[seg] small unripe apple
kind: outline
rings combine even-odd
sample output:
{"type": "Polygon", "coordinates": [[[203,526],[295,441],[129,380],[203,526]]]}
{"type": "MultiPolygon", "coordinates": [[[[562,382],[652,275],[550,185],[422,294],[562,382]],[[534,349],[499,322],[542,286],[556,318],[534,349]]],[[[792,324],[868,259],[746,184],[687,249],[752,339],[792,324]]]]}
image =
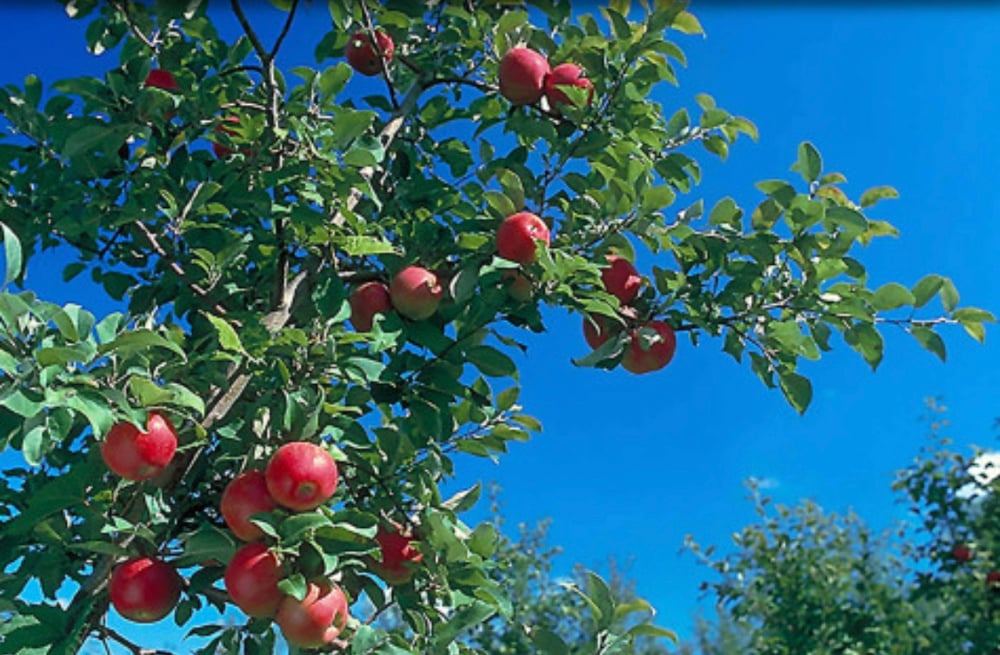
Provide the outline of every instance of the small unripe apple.
{"type": "Polygon", "coordinates": [[[642,279],[634,265],[625,258],[615,255],[607,256],[609,266],[603,269],[601,273],[602,282],[606,290],[617,298],[622,305],[626,305],[636,298],[641,288],[642,279]]]}
{"type": "Polygon", "coordinates": [[[263,542],[253,542],[245,545],[236,552],[226,569],[224,575],[224,585],[233,603],[249,616],[259,618],[274,616],[284,595],[277,586],[285,575],[281,563],[277,556],[263,542]]]}
{"type": "Polygon", "coordinates": [[[583,318],[583,331],[585,339],[589,346],[595,350],[606,343],[614,333],[618,331],[617,326],[604,316],[594,314],[583,318]]]}
{"type": "Polygon", "coordinates": [[[275,620],[289,644],[302,648],[318,648],[333,642],[346,627],[349,616],[349,611],[347,597],[341,588],[332,582],[325,581],[320,583],[309,582],[304,600],[300,601],[291,596],[284,596],[276,615],[275,620]]]}
{"type": "Polygon", "coordinates": [[[181,591],[182,581],[175,569],[161,560],[149,557],[138,557],[127,560],[114,568],[109,585],[110,600],[117,612],[125,618],[135,622],[148,623],[157,621],[168,615],[177,604],[181,591]]]}
{"type": "Polygon", "coordinates": [[[414,320],[425,320],[435,313],[444,294],[444,288],[440,283],[436,274],[418,266],[409,266],[398,272],[394,277],[390,286],[390,297],[393,307],[402,315],[414,320]]]}
{"type": "Polygon", "coordinates": [[[531,212],[518,212],[507,217],[502,223],[497,231],[496,242],[498,253],[503,258],[523,264],[529,264],[535,261],[537,253],[536,241],[542,241],[546,247],[550,244],[550,232],[548,227],[541,218],[531,212]]]}
{"type": "Polygon", "coordinates": [[[676,334],[670,326],[662,321],[654,320],[632,331],[630,342],[624,353],[621,363],[622,367],[635,374],[641,374],[655,371],[663,368],[671,361],[676,349],[676,334]],[[655,333],[654,342],[644,349],[641,333],[651,331],[655,333]]]}
{"type": "Polygon", "coordinates": [[[372,76],[379,74],[383,69],[383,61],[388,64],[393,58],[395,45],[391,37],[382,30],[375,30],[376,47],[369,34],[363,31],[358,31],[352,35],[345,48],[345,57],[352,68],[363,75],[372,76]]]}
{"type": "Polygon", "coordinates": [[[220,511],[228,527],[242,541],[253,541],[263,538],[264,532],[249,520],[252,515],[268,512],[276,508],[277,504],[268,491],[264,473],[259,470],[248,470],[235,478],[225,487],[220,504],[220,511]]]}
{"type": "Polygon", "coordinates": [[[587,106],[591,103],[594,91],[593,84],[585,76],[582,69],[578,65],[570,63],[565,63],[554,67],[545,79],[544,92],[552,108],[557,110],[560,104],[573,105],[572,101],[561,87],[566,86],[572,86],[589,90],[586,102],[587,106]]]}
{"type": "Polygon", "coordinates": [[[500,61],[498,73],[500,93],[514,105],[528,105],[536,103],[543,96],[545,85],[545,80],[550,71],[550,66],[545,56],[529,48],[521,47],[516,47],[509,50],[500,61]]]}
{"type": "Polygon", "coordinates": [[[392,309],[392,305],[388,286],[379,281],[370,281],[362,284],[353,291],[349,299],[351,310],[351,321],[356,330],[360,332],[367,332],[372,329],[374,316],[378,314],[384,314],[392,309]]]}
{"type": "Polygon", "coordinates": [[[160,414],[153,412],[148,415],[145,433],[131,423],[121,422],[114,425],[108,433],[101,445],[101,455],[108,468],[121,477],[129,480],[140,481],[155,477],[169,464],[176,451],[178,440],[176,431],[168,419],[160,414]]]}
{"type": "Polygon", "coordinates": [[[962,545],[956,545],[951,552],[952,556],[957,562],[962,563],[968,562],[972,560],[974,556],[973,551],[968,546],[962,545]]]}
{"type": "MultiPolygon", "coordinates": [[[[215,132],[221,134],[223,133],[231,135],[236,135],[235,131],[225,125],[227,123],[239,125],[241,120],[236,116],[229,115],[221,119],[225,122],[218,124],[213,128],[215,132]]],[[[222,159],[232,154],[233,150],[227,146],[217,141],[212,141],[212,148],[213,152],[217,158],[222,159]]]]}
{"type": "Polygon", "coordinates": [[[305,442],[292,442],[282,446],[274,453],[265,470],[265,477],[268,490],[277,503],[287,508],[298,511],[306,511],[314,509],[331,498],[336,490],[338,482],[338,471],[336,463],[328,451],[317,445],[305,442]]]}
{"type": "Polygon", "coordinates": [[[153,69],[148,74],[144,82],[144,87],[155,87],[170,92],[176,92],[180,91],[180,87],[172,73],[168,71],[160,69],[153,69]]]}
{"type": "Polygon", "coordinates": [[[530,280],[522,273],[515,271],[508,270],[503,272],[501,277],[505,284],[508,294],[515,300],[522,303],[530,301],[533,296],[533,286],[530,280]]]}
{"type": "Polygon", "coordinates": [[[413,538],[394,528],[380,528],[375,538],[380,547],[381,557],[374,568],[377,574],[390,585],[401,585],[410,581],[416,571],[416,566],[422,562],[424,556],[413,544],[413,538]]]}

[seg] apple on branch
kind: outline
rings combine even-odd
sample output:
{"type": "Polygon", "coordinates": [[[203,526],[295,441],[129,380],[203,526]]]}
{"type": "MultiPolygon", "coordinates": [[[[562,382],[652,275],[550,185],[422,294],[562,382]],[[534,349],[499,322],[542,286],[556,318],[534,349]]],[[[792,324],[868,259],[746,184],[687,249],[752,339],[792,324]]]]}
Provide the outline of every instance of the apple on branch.
{"type": "Polygon", "coordinates": [[[390,585],[400,585],[405,584],[411,580],[416,571],[416,566],[423,562],[423,554],[413,545],[415,539],[397,526],[389,528],[380,527],[375,537],[380,549],[380,559],[373,568],[378,575],[390,585]]]}
{"type": "Polygon", "coordinates": [[[338,471],[336,463],[329,451],[317,445],[306,442],[293,442],[282,445],[272,456],[265,470],[266,488],[277,503],[289,509],[297,511],[306,511],[314,509],[329,500],[335,492],[338,484],[338,471]]]}
{"type": "Polygon", "coordinates": [[[444,288],[440,283],[436,274],[424,268],[417,266],[408,266],[400,271],[394,276],[390,286],[390,297],[393,307],[402,315],[413,320],[423,320],[428,318],[436,312],[444,293],[444,288]]]}
{"type": "Polygon", "coordinates": [[[574,87],[587,90],[588,93],[585,104],[590,106],[594,93],[593,84],[586,77],[580,66],[572,63],[565,63],[554,67],[546,77],[544,83],[544,93],[552,110],[558,112],[561,105],[573,105],[573,102],[564,89],[564,87],[574,87]]]}
{"type": "Polygon", "coordinates": [[[253,515],[268,512],[276,508],[277,504],[268,490],[264,472],[259,470],[248,470],[235,478],[225,487],[220,504],[220,511],[228,527],[241,540],[250,542],[264,538],[264,533],[260,528],[249,520],[253,515]]]}
{"type": "Polygon", "coordinates": [[[333,643],[345,628],[349,617],[349,605],[346,595],[342,589],[331,581],[308,582],[306,595],[301,601],[289,595],[283,598],[274,619],[288,643],[301,648],[319,648],[333,643]]]}
{"type": "Polygon", "coordinates": [[[530,212],[518,212],[507,217],[501,224],[496,235],[497,250],[500,257],[523,264],[530,264],[536,260],[537,252],[537,242],[541,242],[548,248],[551,237],[549,228],[541,218],[530,212]]]}
{"type": "Polygon", "coordinates": [[[395,46],[391,37],[381,29],[374,31],[375,37],[375,42],[366,31],[357,31],[350,38],[345,48],[345,56],[350,66],[359,73],[366,76],[374,76],[382,72],[384,65],[392,61],[394,54],[395,46]]]}
{"type": "Polygon", "coordinates": [[[224,585],[233,603],[249,616],[257,618],[272,617],[276,613],[284,595],[277,586],[284,576],[284,571],[278,556],[262,542],[254,542],[245,545],[237,551],[226,568],[224,575],[224,585]]]}
{"type": "Polygon", "coordinates": [[[499,81],[499,88],[501,95],[515,105],[530,105],[539,101],[544,93],[546,78],[550,71],[549,61],[540,53],[527,47],[516,47],[509,50],[500,61],[498,73],[499,81]]]}
{"type": "Polygon", "coordinates": [[[641,288],[642,278],[633,264],[623,257],[616,255],[608,255],[607,260],[609,265],[601,271],[602,282],[606,290],[617,298],[622,305],[627,305],[637,297],[641,288]]]}
{"type": "Polygon", "coordinates": [[[146,480],[155,477],[168,465],[176,452],[178,441],[176,430],[167,418],[158,413],[153,412],[148,415],[145,433],[129,422],[119,422],[111,428],[100,447],[102,459],[111,471],[123,478],[134,481],[146,480]]]}
{"type": "Polygon", "coordinates": [[[150,557],[134,557],[118,565],[113,570],[109,586],[109,592],[112,605],[121,616],[132,621],[142,623],[150,623],[160,620],[169,614],[177,604],[181,591],[182,581],[174,567],[158,559],[150,557]]]}
{"type": "Polygon", "coordinates": [[[621,364],[624,369],[635,374],[642,374],[656,371],[665,367],[672,359],[676,349],[676,335],[673,329],[667,324],[658,320],[653,320],[632,331],[629,344],[621,360],[621,364]]]}
{"type": "Polygon", "coordinates": [[[384,314],[392,309],[392,305],[389,287],[380,281],[369,281],[358,286],[349,297],[349,303],[351,310],[351,322],[356,330],[360,332],[370,332],[373,326],[374,317],[379,314],[384,314]]]}

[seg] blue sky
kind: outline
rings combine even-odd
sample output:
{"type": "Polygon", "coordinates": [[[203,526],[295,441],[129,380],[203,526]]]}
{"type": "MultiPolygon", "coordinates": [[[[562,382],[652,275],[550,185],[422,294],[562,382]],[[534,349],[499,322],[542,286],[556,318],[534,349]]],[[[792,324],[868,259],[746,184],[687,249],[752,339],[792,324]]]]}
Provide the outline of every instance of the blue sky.
{"type": "MultiPolygon", "coordinates": [[[[689,555],[677,555],[686,533],[705,543],[728,544],[728,536],[753,518],[741,482],[750,475],[770,480],[773,494],[785,503],[809,496],[831,510],[852,507],[877,527],[903,516],[889,489],[893,471],[907,464],[923,443],[923,398],[940,395],[951,409],[952,433],[958,444],[992,446],[1000,376],[1000,354],[992,328],[983,347],[965,336],[960,328],[946,330],[949,358],[944,365],[900,331],[887,333],[886,358],[876,374],[842,342],[819,362],[806,366],[816,393],[807,415],[799,417],[781,398],[720,350],[722,343],[706,340],[696,349],[684,338],[669,368],[644,377],[572,367],[569,360],[586,353],[578,317],[551,310],[548,335],[529,335],[530,352],[520,360],[525,409],[542,420],[546,430],[529,444],[516,446],[500,465],[463,459],[455,488],[481,480],[499,482],[508,525],[551,517],[550,541],[562,547],[561,574],[577,562],[602,570],[608,555],[629,561],[640,592],[659,608],[661,624],[687,633],[704,574],[689,555]]],[[[658,97],[669,113],[706,91],[724,108],[754,120],[761,131],[759,144],[741,138],[725,164],[703,154],[704,182],[695,192],[710,205],[727,194],[748,208],[762,199],[753,182],[787,175],[799,142],[808,139],[820,149],[827,169],[846,173],[848,193],[855,197],[872,185],[891,184],[902,197],[879,205],[872,215],[894,222],[902,236],[874,242],[863,254],[874,287],[891,280],[910,285],[930,271],[953,277],[965,304],[1000,311],[996,286],[1000,201],[995,191],[1000,135],[994,109],[1000,104],[1000,79],[991,72],[1000,57],[1000,9],[883,6],[805,7],[769,3],[741,9],[734,3],[693,4],[709,37],[676,37],[688,55],[689,68],[680,72],[680,88],[664,87],[658,97]]],[[[7,30],[0,44],[0,82],[20,84],[26,74],[37,73],[47,85],[66,76],[101,73],[116,62],[85,53],[82,24],[65,19],[58,4],[21,4],[0,8],[7,30]]],[[[30,268],[29,286],[51,301],[82,301],[99,315],[111,307],[88,299],[84,287],[63,285],[56,268],[39,260],[30,268]]],[[[288,40],[281,65],[313,64],[311,51],[326,15],[323,3],[314,3],[303,15],[296,38],[288,40]]],[[[357,79],[360,96],[370,91],[357,79]]]]}

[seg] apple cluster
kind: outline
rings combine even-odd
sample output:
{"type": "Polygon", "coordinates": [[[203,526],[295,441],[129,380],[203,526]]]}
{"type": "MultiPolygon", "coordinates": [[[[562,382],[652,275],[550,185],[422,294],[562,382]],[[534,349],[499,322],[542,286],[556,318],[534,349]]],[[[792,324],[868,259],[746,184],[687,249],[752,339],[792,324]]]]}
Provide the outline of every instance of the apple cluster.
{"type": "Polygon", "coordinates": [[[565,89],[573,87],[587,90],[586,105],[592,102],[594,91],[593,85],[579,65],[568,62],[551,67],[547,58],[535,50],[525,47],[514,47],[508,51],[500,61],[498,74],[500,93],[514,105],[535,105],[545,96],[549,107],[553,112],[560,113],[561,106],[574,105],[565,89]]]}
{"type": "MultiPolygon", "coordinates": [[[[622,356],[621,364],[624,369],[635,374],[649,373],[664,368],[672,359],[676,350],[676,335],[672,327],[664,321],[651,320],[638,323],[632,321],[627,338],[628,344],[622,356]]],[[[637,297],[641,289],[642,279],[634,265],[626,259],[617,255],[608,255],[607,260],[608,265],[602,270],[601,279],[606,291],[617,298],[622,308],[620,313],[630,319],[635,315],[630,305],[637,297]]],[[[583,322],[583,331],[586,342],[593,349],[599,348],[625,328],[605,317],[598,315],[587,315],[583,322]]]]}
{"type": "MultiPolygon", "coordinates": [[[[952,549],[950,554],[953,560],[959,564],[966,564],[972,561],[976,557],[975,552],[969,545],[963,544],[957,544],[952,549]]],[[[1000,570],[994,569],[988,572],[985,578],[986,585],[994,592],[1000,592],[1000,570]]]]}
{"type": "MultiPolygon", "coordinates": [[[[352,325],[360,332],[368,332],[373,328],[375,316],[394,310],[404,317],[416,321],[428,319],[435,314],[445,293],[445,286],[437,273],[416,265],[410,265],[397,272],[392,278],[390,284],[376,280],[364,282],[354,289],[349,298],[352,325]]],[[[532,264],[536,260],[538,243],[548,247],[551,237],[549,228],[541,218],[531,212],[518,212],[507,217],[501,224],[496,234],[496,248],[500,257],[523,265],[532,264]]],[[[508,290],[512,297],[523,302],[530,299],[532,291],[531,281],[520,272],[507,271],[508,290]]]]}

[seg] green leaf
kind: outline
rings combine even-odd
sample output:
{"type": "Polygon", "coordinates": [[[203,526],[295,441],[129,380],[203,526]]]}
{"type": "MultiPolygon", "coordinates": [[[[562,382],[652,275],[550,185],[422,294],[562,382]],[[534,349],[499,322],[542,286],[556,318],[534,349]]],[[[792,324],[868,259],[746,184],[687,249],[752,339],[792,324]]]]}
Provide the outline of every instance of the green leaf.
{"type": "Polygon", "coordinates": [[[904,286],[895,282],[891,282],[884,285],[874,292],[872,301],[875,308],[880,311],[891,310],[908,305],[913,305],[915,302],[914,294],[904,286]]]}
{"type": "Polygon", "coordinates": [[[994,315],[990,312],[982,309],[970,307],[955,310],[951,317],[961,322],[996,322],[994,315]]]}
{"type": "Polygon", "coordinates": [[[246,355],[247,353],[242,343],[238,334],[231,324],[223,318],[214,315],[204,311],[203,314],[215,328],[221,347],[226,350],[246,355]]]}
{"type": "Polygon", "coordinates": [[[104,343],[97,349],[100,354],[116,353],[122,356],[128,356],[136,352],[155,347],[163,348],[173,351],[186,361],[186,354],[182,348],[172,341],[149,329],[138,329],[121,333],[109,342],[104,343]]]}
{"type": "Polygon", "coordinates": [[[222,562],[228,562],[237,551],[237,543],[229,532],[208,523],[204,523],[193,532],[181,537],[184,545],[181,565],[204,565],[207,561],[215,560],[222,562]]]}
{"type": "Polygon", "coordinates": [[[481,485],[478,483],[469,488],[458,492],[448,499],[442,502],[442,507],[458,514],[470,509],[475,505],[479,498],[481,493],[481,485]]]}
{"type": "Polygon", "coordinates": [[[305,577],[300,573],[296,573],[288,577],[278,583],[278,589],[284,593],[294,598],[299,601],[303,600],[308,592],[308,586],[305,577]]]}
{"type": "Polygon", "coordinates": [[[960,299],[959,293],[953,282],[950,278],[943,278],[940,290],[940,296],[942,304],[945,310],[949,312],[954,311],[958,304],[960,299]]]}
{"type": "Polygon", "coordinates": [[[467,360],[475,366],[485,375],[495,377],[513,376],[517,371],[515,363],[509,356],[490,346],[483,345],[469,348],[465,351],[467,360]]]}
{"type": "Polygon", "coordinates": [[[546,628],[531,628],[530,633],[532,642],[539,650],[539,652],[549,655],[569,655],[570,651],[569,647],[561,637],[553,631],[546,628]]]}
{"type": "Polygon", "coordinates": [[[899,197],[898,191],[890,186],[878,186],[866,190],[862,195],[860,201],[860,207],[866,208],[875,204],[879,201],[885,199],[895,199],[899,197]]]}
{"type": "Polygon", "coordinates": [[[845,341],[861,354],[874,371],[882,361],[884,345],[882,337],[871,323],[856,323],[846,330],[844,334],[845,341]]]}
{"type": "Polygon", "coordinates": [[[921,346],[930,352],[938,356],[942,362],[946,362],[946,349],[945,344],[942,338],[930,328],[921,326],[914,326],[909,330],[911,335],[919,342],[921,346]]]}
{"type": "Polygon", "coordinates": [[[5,279],[4,286],[8,286],[19,277],[23,263],[21,244],[17,236],[6,224],[0,223],[0,229],[2,229],[6,268],[5,279]]]}
{"type": "Polygon", "coordinates": [[[790,169],[799,172],[802,177],[809,183],[816,181],[820,176],[822,171],[822,160],[820,155],[816,148],[809,142],[803,142],[799,145],[798,152],[798,160],[790,169]]]}
{"type": "Polygon", "coordinates": [[[464,631],[485,621],[498,612],[497,608],[490,604],[478,600],[457,609],[445,625],[438,629],[434,637],[432,652],[446,652],[447,645],[452,643],[464,631]]]}
{"type": "Polygon", "coordinates": [[[914,297],[914,307],[917,308],[924,306],[937,294],[944,282],[944,278],[936,274],[930,274],[921,279],[912,289],[912,293],[914,297]]]}
{"type": "Polygon", "coordinates": [[[294,544],[300,542],[308,533],[321,528],[332,527],[332,522],[328,517],[317,511],[295,514],[282,521],[279,527],[279,534],[283,544],[294,544]]]}
{"type": "Polygon", "coordinates": [[[729,225],[736,229],[740,229],[741,225],[740,220],[743,215],[743,211],[737,206],[735,201],[730,197],[725,197],[717,202],[709,214],[709,223],[712,225],[729,225]]]}
{"type": "Polygon", "coordinates": [[[40,424],[31,429],[28,433],[24,435],[22,443],[22,453],[26,462],[31,466],[37,466],[41,464],[47,445],[45,426],[40,424]]]}
{"type": "Polygon", "coordinates": [[[779,371],[779,383],[782,393],[795,410],[801,414],[805,412],[811,402],[812,396],[812,387],[811,383],[807,378],[792,371],[779,371]]]}

